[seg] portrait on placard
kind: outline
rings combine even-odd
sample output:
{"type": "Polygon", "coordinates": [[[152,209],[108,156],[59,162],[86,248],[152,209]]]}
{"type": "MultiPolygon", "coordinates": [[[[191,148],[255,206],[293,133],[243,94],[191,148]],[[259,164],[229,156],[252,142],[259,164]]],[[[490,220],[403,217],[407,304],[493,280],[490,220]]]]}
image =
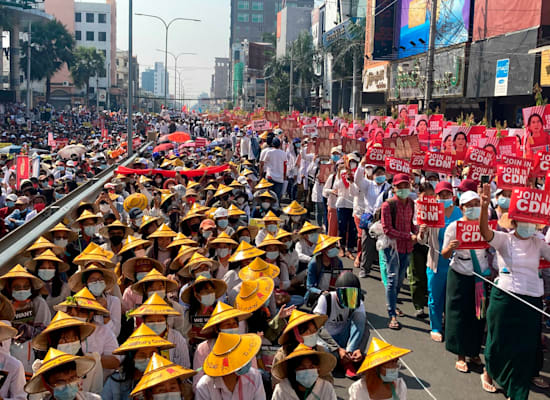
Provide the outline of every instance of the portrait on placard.
{"type": "Polygon", "coordinates": [[[317,144],[316,148],[317,154],[320,158],[329,158],[331,154],[331,149],[334,147],[338,146],[339,142],[339,140],[335,139],[323,139],[319,138],[318,140],[317,138],[317,144]]]}
{"type": "Polygon", "coordinates": [[[547,147],[549,143],[550,125],[550,107],[546,105],[544,106],[537,106],[525,108],[522,109],[523,115],[524,125],[526,129],[525,140],[525,147],[527,152],[534,153],[538,151],[548,151],[547,147]]]}
{"type": "Polygon", "coordinates": [[[417,134],[410,136],[399,136],[395,138],[387,138],[383,139],[383,148],[391,148],[395,149],[395,157],[410,160],[413,153],[421,152],[420,145],[417,134]]]}
{"type": "Polygon", "coordinates": [[[344,153],[348,154],[357,151],[360,155],[364,155],[366,152],[366,142],[357,140],[355,139],[345,137],[343,138],[342,139],[342,149],[344,153]]]}
{"type": "Polygon", "coordinates": [[[452,154],[456,160],[463,160],[467,152],[468,146],[467,128],[463,127],[456,126],[452,126],[444,129],[442,135],[441,152],[448,154],[452,154]]]}
{"type": "Polygon", "coordinates": [[[326,163],[321,163],[319,166],[319,170],[318,175],[317,177],[320,183],[325,183],[330,175],[333,171],[334,167],[334,165],[330,163],[324,164],[326,163]]]}

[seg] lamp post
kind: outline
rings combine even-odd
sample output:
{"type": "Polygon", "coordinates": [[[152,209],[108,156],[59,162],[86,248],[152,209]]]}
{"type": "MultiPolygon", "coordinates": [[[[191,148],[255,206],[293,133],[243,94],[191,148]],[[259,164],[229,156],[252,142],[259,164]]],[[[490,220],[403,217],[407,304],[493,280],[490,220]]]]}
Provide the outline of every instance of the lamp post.
{"type": "Polygon", "coordinates": [[[132,119],[133,99],[133,62],[132,58],[133,50],[133,28],[132,30],[133,22],[133,0],[129,0],[129,23],[128,62],[128,94],[127,125],[127,145],[128,157],[131,157],[133,153],[133,123],[132,119]]]}
{"type": "Polygon", "coordinates": [[[164,89],[164,99],[165,105],[167,105],[168,85],[167,77],[168,71],[167,63],[168,49],[168,30],[172,23],[179,20],[198,22],[202,22],[199,19],[183,18],[178,17],[171,20],[167,23],[164,19],[158,16],[153,15],[149,14],[137,13],[135,15],[139,16],[143,16],[153,18],[160,20],[163,24],[165,28],[165,66],[164,89]]]}
{"type": "MultiPolygon", "coordinates": [[[[185,55],[197,55],[196,53],[188,52],[183,52],[176,55],[174,53],[167,51],[159,49],[157,49],[157,51],[164,52],[172,56],[174,59],[175,64],[174,69],[174,94],[176,98],[177,88],[176,78],[177,70],[177,61],[180,56],[185,55]]],[[[175,105],[175,100],[174,103],[175,105]]]]}

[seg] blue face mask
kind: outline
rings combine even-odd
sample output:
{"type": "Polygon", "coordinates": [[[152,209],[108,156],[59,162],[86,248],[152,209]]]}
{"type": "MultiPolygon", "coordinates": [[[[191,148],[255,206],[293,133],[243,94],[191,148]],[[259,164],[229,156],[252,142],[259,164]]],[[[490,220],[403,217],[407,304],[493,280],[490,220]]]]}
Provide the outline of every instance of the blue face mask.
{"type": "Polygon", "coordinates": [[[62,199],[64,195],[61,193],[55,192],[55,196],[56,200],[62,199]]]}
{"type": "Polygon", "coordinates": [[[296,371],[296,381],[302,386],[309,389],[310,388],[314,385],[318,378],[318,370],[314,368],[310,369],[300,370],[296,371]]]}
{"type": "Polygon", "coordinates": [[[386,176],[384,175],[378,175],[380,176],[375,176],[374,180],[375,180],[376,183],[381,184],[385,182],[386,180],[386,176]]]}
{"type": "Polygon", "coordinates": [[[31,295],[31,290],[29,289],[25,289],[27,290],[23,290],[13,291],[12,294],[13,298],[18,301],[24,301],[28,299],[31,295]]]}
{"type": "Polygon", "coordinates": [[[387,383],[394,382],[399,378],[399,370],[398,368],[394,368],[390,369],[386,368],[386,370],[385,375],[381,375],[382,382],[383,381],[387,383]]]}
{"type": "Polygon", "coordinates": [[[139,281],[144,278],[147,274],[147,272],[138,272],[137,271],[136,276],[137,281],[139,281]]]}
{"type": "Polygon", "coordinates": [[[224,229],[228,226],[228,220],[226,219],[221,219],[217,221],[217,224],[219,228],[224,229]]]}
{"type": "Polygon", "coordinates": [[[410,189],[408,188],[404,188],[406,189],[397,189],[396,192],[397,197],[401,198],[399,199],[404,199],[408,198],[410,194],[410,189]]]}
{"type": "Polygon", "coordinates": [[[444,207],[447,208],[451,207],[453,204],[453,200],[452,198],[450,199],[438,199],[438,202],[444,204],[444,207]]]}
{"type": "Polygon", "coordinates": [[[74,382],[69,384],[57,387],[54,390],[54,397],[59,400],[73,400],[78,392],[79,391],[78,386],[78,382],[74,382]]]}
{"type": "Polygon", "coordinates": [[[435,190],[436,186],[438,182],[439,181],[427,181],[430,183],[434,190],[435,190]]]}
{"type": "Polygon", "coordinates": [[[468,220],[475,220],[479,219],[481,207],[470,207],[469,208],[465,208],[464,213],[464,214],[468,220]]]}
{"type": "Polygon", "coordinates": [[[134,364],[135,368],[141,372],[144,372],[149,362],[149,358],[145,358],[147,359],[136,359],[134,360],[134,364]]]}
{"type": "Polygon", "coordinates": [[[333,154],[331,157],[332,161],[336,162],[340,160],[340,156],[336,154],[333,154]]]}
{"type": "Polygon", "coordinates": [[[536,229],[536,224],[523,222],[517,222],[517,226],[516,231],[520,237],[526,239],[530,237],[535,233],[536,229]]]}
{"type": "Polygon", "coordinates": [[[251,367],[251,361],[244,366],[242,368],[235,372],[236,374],[236,375],[240,376],[244,375],[248,373],[251,367]]]}
{"type": "Polygon", "coordinates": [[[15,203],[12,201],[7,201],[6,203],[7,207],[11,208],[15,206],[15,203]]]}
{"type": "Polygon", "coordinates": [[[327,251],[327,255],[329,258],[333,258],[338,256],[339,252],[339,249],[337,247],[333,247],[335,248],[332,248],[327,251]]]}
{"type": "Polygon", "coordinates": [[[499,196],[499,197],[497,201],[498,206],[502,208],[503,209],[509,209],[510,202],[510,198],[502,196],[499,196]]]}

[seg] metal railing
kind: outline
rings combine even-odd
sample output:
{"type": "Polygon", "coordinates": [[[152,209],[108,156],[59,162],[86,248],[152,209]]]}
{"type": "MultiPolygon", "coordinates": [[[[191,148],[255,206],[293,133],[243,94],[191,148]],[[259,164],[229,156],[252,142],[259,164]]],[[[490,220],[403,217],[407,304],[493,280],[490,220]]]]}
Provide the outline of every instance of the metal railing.
{"type": "Polygon", "coordinates": [[[103,188],[104,184],[110,180],[115,170],[120,166],[128,166],[138,157],[139,157],[151,143],[147,142],[134,155],[117,164],[115,164],[106,169],[59,200],[47,207],[33,218],[8,234],[0,240],[0,274],[4,273],[15,264],[15,258],[19,255],[37,239],[43,234],[52,228],[61,221],[75,209],[81,201],[87,200],[93,197],[94,199],[103,188]]]}

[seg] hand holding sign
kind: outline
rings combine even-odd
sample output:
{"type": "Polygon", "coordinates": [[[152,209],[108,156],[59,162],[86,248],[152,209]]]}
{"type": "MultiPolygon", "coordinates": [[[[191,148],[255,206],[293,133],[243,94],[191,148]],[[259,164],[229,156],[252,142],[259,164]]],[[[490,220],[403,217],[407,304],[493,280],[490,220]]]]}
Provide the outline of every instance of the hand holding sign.
{"type": "Polygon", "coordinates": [[[545,192],[541,190],[529,188],[513,188],[509,210],[509,217],[514,220],[524,222],[548,225],[550,222],[550,196],[545,192]]]}

